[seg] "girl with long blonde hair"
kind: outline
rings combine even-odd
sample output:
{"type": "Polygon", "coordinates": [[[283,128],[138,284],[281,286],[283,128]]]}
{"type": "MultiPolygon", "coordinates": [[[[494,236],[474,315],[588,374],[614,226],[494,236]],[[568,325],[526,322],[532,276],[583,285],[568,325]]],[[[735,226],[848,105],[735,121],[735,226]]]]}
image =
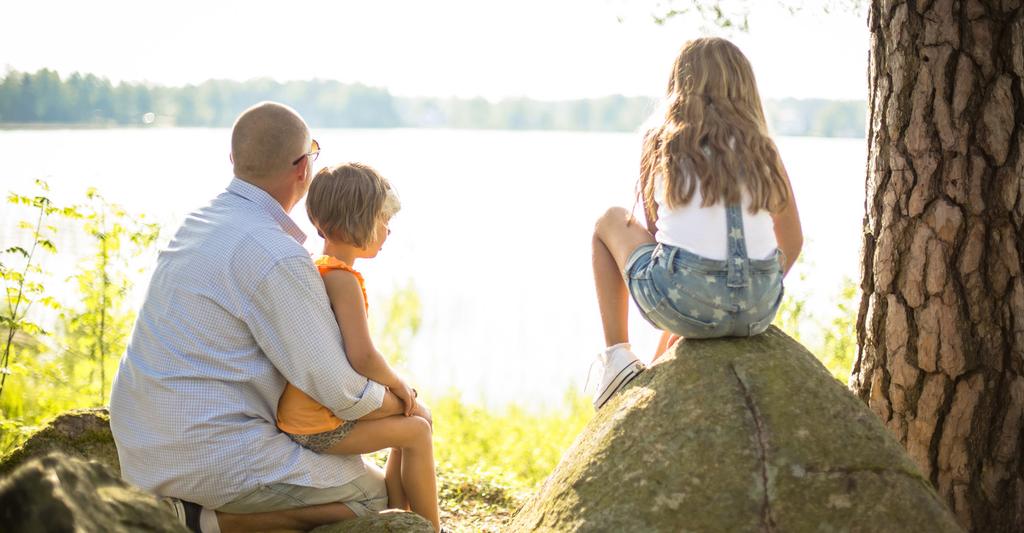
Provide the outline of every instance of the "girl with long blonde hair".
{"type": "Polygon", "coordinates": [[[684,43],[674,64],[667,88],[663,119],[645,133],[637,189],[637,202],[642,205],[646,228],[622,207],[611,208],[597,221],[593,239],[593,263],[597,293],[607,348],[597,358],[604,372],[593,402],[598,409],[621,387],[645,368],[630,348],[627,329],[628,295],[634,300],[647,321],[664,332],[659,352],[668,345],[669,334],[686,338],[705,338],[758,335],[771,324],[783,296],[782,278],[794,264],[802,246],[802,232],[792,188],[777,149],[769,134],[752,68],[743,53],[732,43],[722,38],[700,38],[684,43]]]}

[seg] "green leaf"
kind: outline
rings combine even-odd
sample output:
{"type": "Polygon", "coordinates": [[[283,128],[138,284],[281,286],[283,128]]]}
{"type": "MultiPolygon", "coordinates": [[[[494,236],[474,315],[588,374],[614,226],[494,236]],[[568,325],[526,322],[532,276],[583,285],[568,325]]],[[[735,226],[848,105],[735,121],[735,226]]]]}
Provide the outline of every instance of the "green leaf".
{"type": "Polygon", "coordinates": [[[28,260],[29,255],[28,251],[22,247],[18,246],[14,246],[4,250],[3,254],[4,253],[17,253],[21,255],[28,260]]]}

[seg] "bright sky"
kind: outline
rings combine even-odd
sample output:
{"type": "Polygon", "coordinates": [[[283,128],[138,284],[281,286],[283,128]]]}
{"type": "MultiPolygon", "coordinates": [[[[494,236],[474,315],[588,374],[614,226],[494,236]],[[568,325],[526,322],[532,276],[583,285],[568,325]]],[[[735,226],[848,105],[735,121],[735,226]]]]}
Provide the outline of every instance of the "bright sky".
{"type": "MultiPolygon", "coordinates": [[[[5,24],[0,35],[0,65],[29,72],[46,66],[65,75],[73,71],[90,72],[113,79],[179,85],[214,78],[243,80],[258,77],[292,80],[322,78],[384,87],[399,95],[503,98],[521,96],[543,99],[580,98],[613,94],[661,96],[675,54],[684,40],[702,34],[699,20],[678,18],[658,27],[649,16],[658,1],[596,0],[465,0],[340,2],[313,1],[295,2],[184,0],[169,2],[50,0],[46,2],[6,2],[2,9],[5,24]]],[[[866,75],[869,35],[862,15],[809,10],[792,16],[774,1],[760,0],[754,4],[750,34],[728,34],[751,59],[763,97],[862,99],[867,95],[866,75]]]]}

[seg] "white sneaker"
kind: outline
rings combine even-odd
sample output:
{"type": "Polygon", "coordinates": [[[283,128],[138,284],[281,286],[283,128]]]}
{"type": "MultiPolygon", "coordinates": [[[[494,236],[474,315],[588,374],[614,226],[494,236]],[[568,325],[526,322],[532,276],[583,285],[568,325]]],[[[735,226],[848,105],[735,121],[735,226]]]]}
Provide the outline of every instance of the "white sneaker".
{"type": "Polygon", "coordinates": [[[645,365],[632,353],[630,343],[621,343],[610,347],[598,354],[594,364],[600,364],[602,371],[602,377],[599,385],[594,394],[593,403],[595,410],[600,409],[611,397],[617,391],[645,369],[645,365]]]}

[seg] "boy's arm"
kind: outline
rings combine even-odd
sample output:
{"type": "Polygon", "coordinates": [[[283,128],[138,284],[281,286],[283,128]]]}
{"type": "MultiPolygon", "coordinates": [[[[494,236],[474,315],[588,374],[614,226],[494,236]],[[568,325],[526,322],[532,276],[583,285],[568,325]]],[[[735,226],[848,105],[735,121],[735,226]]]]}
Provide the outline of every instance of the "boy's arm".
{"type": "Polygon", "coordinates": [[[252,286],[251,306],[245,309],[242,318],[263,353],[287,381],[330,410],[342,420],[354,420],[384,408],[385,387],[378,382],[370,380],[353,369],[346,357],[337,323],[332,313],[321,277],[307,255],[283,258],[252,286]]]}
{"type": "Polygon", "coordinates": [[[369,330],[363,293],[356,277],[349,272],[338,270],[327,272],[323,279],[342,337],[346,355],[353,369],[363,375],[388,387],[406,404],[406,413],[409,414],[415,405],[415,395],[375,348],[369,330]]]}

